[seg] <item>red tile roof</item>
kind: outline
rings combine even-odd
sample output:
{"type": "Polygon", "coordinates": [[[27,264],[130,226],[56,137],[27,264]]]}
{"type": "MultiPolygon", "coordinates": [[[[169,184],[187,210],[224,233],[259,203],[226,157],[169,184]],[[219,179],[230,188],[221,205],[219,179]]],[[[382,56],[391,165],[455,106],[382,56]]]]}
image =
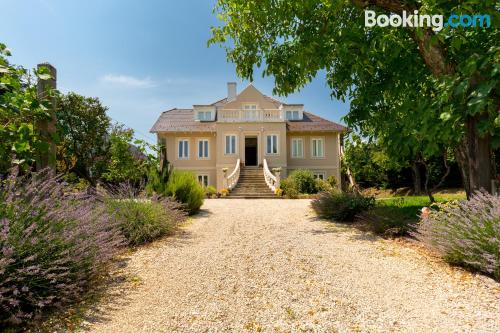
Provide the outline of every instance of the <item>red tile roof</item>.
{"type": "MultiPolygon", "coordinates": [[[[194,113],[193,109],[174,109],[163,112],[151,129],[150,132],[154,133],[161,132],[216,132],[216,122],[201,122],[194,119],[194,113]]],[[[287,131],[296,132],[303,132],[314,131],[316,132],[347,131],[347,127],[320,117],[308,112],[303,112],[303,120],[297,121],[286,121],[287,131]]],[[[221,101],[214,103],[215,104],[221,101]]]]}
{"type": "Polygon", "coordinates": [[[348,128],[344,126],[334,122],[330,121],[308,112],[303,111],[303,119],[298,121],[287,121],[287,131],[293,132],[322,131],[330,131],[343,132],[348,130],[348,128]]]}
{"type": "Polygon", "coordinates": [[[194,119],[194,114],[192,109],[179,109],[176,108],[169,110],[162,113],[149,132],[155,133],[160,132],[215,132],[215,122],[201,122],[194,119]]]}

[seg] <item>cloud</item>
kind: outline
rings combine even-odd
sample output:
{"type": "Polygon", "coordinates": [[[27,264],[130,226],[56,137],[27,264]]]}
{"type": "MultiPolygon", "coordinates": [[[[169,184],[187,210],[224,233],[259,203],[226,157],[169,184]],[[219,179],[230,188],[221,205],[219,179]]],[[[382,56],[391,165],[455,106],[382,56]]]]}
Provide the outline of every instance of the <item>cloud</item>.
{"type": "Polygon", "coordinates": [[[101,82],[114,84],[128,87],[141,88],[148,88],[156,86],[155,82],[148,77],[144,78],[138,78],[130,76],[124,75],[107,74],[100,78],[101,82]]]}

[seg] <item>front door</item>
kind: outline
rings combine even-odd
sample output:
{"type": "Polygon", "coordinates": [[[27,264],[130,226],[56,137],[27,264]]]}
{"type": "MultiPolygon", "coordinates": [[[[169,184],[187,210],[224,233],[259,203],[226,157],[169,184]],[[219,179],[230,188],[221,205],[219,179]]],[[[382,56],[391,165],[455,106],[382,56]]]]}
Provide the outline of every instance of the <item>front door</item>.
{"type": "Polygon", "coordinates": [[[258,155],[257,144],[257,137],[245,137],[245,165],[248,166],[257,166],[258,155]]]}

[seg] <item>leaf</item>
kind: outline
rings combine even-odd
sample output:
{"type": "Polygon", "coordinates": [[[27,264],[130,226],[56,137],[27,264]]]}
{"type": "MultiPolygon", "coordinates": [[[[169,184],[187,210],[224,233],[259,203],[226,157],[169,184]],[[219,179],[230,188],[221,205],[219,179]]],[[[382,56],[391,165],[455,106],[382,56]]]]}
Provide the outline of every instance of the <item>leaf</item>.
{"type": "Polygon", "coordinates": [[[448,112],[444,112],[440,114],[440,119],[443,119],[441,120],[446,121],[450,119],[451,118],[451,114],[448,112]]]}

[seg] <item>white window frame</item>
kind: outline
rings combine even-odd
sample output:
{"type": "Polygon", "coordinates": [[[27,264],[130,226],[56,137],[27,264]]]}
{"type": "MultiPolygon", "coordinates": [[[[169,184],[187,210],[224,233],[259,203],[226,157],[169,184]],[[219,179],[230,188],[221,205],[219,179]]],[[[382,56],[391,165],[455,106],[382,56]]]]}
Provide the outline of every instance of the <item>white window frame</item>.
{"type": "Polygon", "coordinates": [[[290,154],[291,158],[295,159],[299,159],[304,158],[304,139],[301,137],[293,137],[291,138],[290,149],[290,154]],[[299,141],[301,142],[302,150],[300,155],[294,156],[293,152],[294,145],[294,141],[299,141]]]}
{"type": "Polygon", "coordinates": [[[177,141],[177,159],[180,160],[187,160],[189,159],[190,151],[190,142],[189,138],[179,138],[177,141]],[[183,143],[183,155],[181,156],[180,154],[181,152],[179,148],[179,143],[181,142],[187,142],[187,154],[185,154],[186,147],[183,143]]]}
{"type": "Polygon", "coordinates": [[[256,110],[258,109],[258,105],[254,103],[245,103],[247,104],[243,104],[243,110],[247,110],[248,111],[252,110],[256,110]]]}
{"type": "Polygon", "coordinates": [[[212,112],[210,111],[197,111],[197,119],[200,121],[211,121],[212,119],[212,112]]]}
{"type": "Polygon", "coordinates": [[[199,138],[197,141],[197,159],[202,160],[206,160],[210,159],[210,140],[207,138],[199,138]],[[202,142],[207,142],[206,149],[206,156],[200,156],[200,154],[204,149],[205,145],[203,143],[202,150],[200,150],[200,143],[202,142]]]}
{"type": "Polygon", "coordinates": [[[267,133],[265,136],[266,147],[265,151],[265,155],[268,156],[278,156],[280,151],[280,144],[279,146],[280,137],[278,133],[267,133]],[[274,137],[272,136],[276,136],[276,153],[273,153],[271,147],[271,151],[269,154],[268,149],[268,137],[274,137]]]}
{"type": "MultiPolygon", "coordinates": [[[[237,154],[238,152],[238,138],[236,134],[232,133],[228,133],[224,135],[224,155],[229,156],[233,156],[237,154]],[[227,141],[227,137],[231,137],[233,136],[235,137],[234,144],[234,152],[230,152],[232,151],[230,149],[228,153],[227,141]]],[[[230,147],[231,145],[231,138],[230,140],[230,147]]]]}
{"type": "Polygon", "coordinates": [[[202,173],[197,175],[197,179],[201,186],[206,187],[210,186],[210,179],[209,175],[205,173],[202,173]],[[206,186],[204,182],[206,178],[206,186]]]}
{"type": "Polygon", "coordinates": [[[326,172],[322,171],[315,171],[313,172],[313,176],[315,179],[319,179],[326,180],[326,172]],[[321,176],[322,178],[318,177],[321,176]]]}
{"type": "Polygon", "coordinates": [[[310,154],[312,159],[324,159],[326,155],[325,138],[323,137],[312,137],[310,142],[311,142],[310,146],[311,150],[310,154]],[[315,156],[314,153],[314,141],[321,141],[322,143],[322,155],[319,155],[315,156]]]}
{"type": "Polygon", "coordinates": [[[300,120],[300,111],[296,110],[286,110],[285,113],[285,119],[288,120],[292,120],[292,121],[296,120],[300,120]],[[296,117],[293,116],[296,114],[296,117]],[[289,114],[290,116],[290,117],[288,116],[289,114]]]}

